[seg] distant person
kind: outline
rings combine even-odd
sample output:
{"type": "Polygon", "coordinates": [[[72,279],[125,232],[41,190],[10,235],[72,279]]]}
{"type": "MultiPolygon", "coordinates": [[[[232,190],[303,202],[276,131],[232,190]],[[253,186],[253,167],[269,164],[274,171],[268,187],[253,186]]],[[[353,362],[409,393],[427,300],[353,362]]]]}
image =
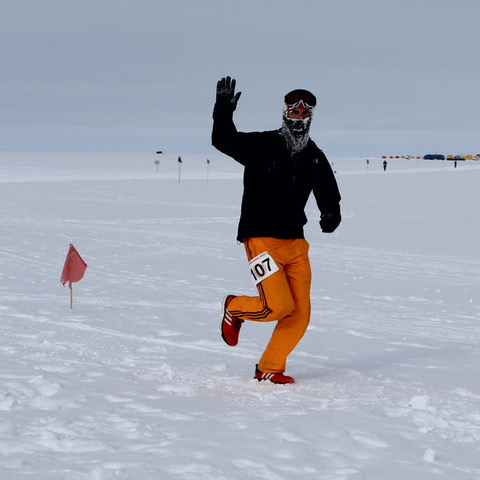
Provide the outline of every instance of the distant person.
{"type": "Polygon", "coordinates": [[[385,159],[383,162],[383,170],[386,171],[387,167],[387,162],[385,159]]]}
{"type": "Polygon", "coordinates": [[[454,164],[454,168],[457,168],[457,162],[455,159],[454,164]]]}
{"type": "Polygon", "coordinates": [[[285,96],[282,127],[276,130],[246,133],[238,132],[232,119],[241,93],[235,94],[236,80],[226,77],[217,82],[216,99],[213,115],[212,143],[218,150],[232,157],[244,167],[244,188],[237,240],[243,243],[259,296],[241,296],[227,295],[223,302],[222,336],[227,345],[234,346],[238,343],[239,332],[244,321],[277,321],[272,337],[256,367],[254,378],[279,384],[294,383],[293,377],[285,375],[287,357],[302,338],[309,323],[311,310],[310,303],[311,272],[308,254],[309,245],[304,237],[304,227],[306,223],[305,206],[312,190],[320,212],[320,227],[324,233],[333,232],[341,222],[340,195],[332,169],[325,155],[310,138],[309,131],[316,100],[315,96],[307,90],[293,90],[285,96]]]}

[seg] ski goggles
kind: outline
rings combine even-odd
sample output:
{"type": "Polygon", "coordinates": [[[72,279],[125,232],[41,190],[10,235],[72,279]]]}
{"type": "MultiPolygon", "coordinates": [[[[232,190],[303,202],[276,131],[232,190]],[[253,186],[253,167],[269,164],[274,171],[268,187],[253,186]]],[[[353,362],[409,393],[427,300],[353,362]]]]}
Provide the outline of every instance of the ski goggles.
{"type": "Polygon", "coordinates": [[[313,113],[313,107],[307,104],[302,100],[300,100],[290,105],[284,105],[283,114],[288,116],[289,118],[296,119],[304,119],[310,117],[312,117],[313,113]]]}
{"type": "Polygon", "coordinates": [[[288,111],[301,106],[308,110],[312,110],[316,105],[316,97],[310,92],[306,90],[301,89],[297,89],[292,91],[285,95],[284,101],[288,111]]]}

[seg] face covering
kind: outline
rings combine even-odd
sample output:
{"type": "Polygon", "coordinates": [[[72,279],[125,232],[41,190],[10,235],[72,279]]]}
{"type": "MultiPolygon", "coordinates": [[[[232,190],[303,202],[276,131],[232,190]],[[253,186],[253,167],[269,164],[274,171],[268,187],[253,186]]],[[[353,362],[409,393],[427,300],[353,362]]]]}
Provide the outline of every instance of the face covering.
{"type": "Polygon", "coordinates": [[[287,146],[291,154],[297,153],[303,150],[306,146],[310,138],[309,133],[312,117],[310,117],[303,119],[292,119],[287,116],[288,112],[284,112],[283,117],[283,124],[282,122],[281,132],[286,140],[287,146]]]}

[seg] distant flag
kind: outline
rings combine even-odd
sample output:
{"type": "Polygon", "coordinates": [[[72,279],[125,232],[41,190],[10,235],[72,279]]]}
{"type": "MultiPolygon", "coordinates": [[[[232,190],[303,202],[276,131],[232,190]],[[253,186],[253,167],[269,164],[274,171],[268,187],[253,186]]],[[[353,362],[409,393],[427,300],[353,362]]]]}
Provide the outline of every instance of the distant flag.
{"type": "Polygon", "coordinates": [[[77,282],[83,278],[87,265],[83,260],[75,248],[71,243],[69,249],[69,250],[66,258],[62,274],[61,281],[64,286],[66,282],[69,282],[69,288],[72,289],[72,283],[77,282]]]}
{"type": "Polygon", "coordinates": [[[68,251],[61,277],[61,281],[64,286],[68,281],[71,294],[71,300],[70,304],[72,310],[73,308],[73,298],[72,283],[77,282],[83,278],[87,265],[83,260],[75,248],[71,243],[68,251]]]}
{"type": "Polygon", "coordinates": [[[179,170],[178,179],[178,183],[182,182],[181,181],[181,164],[183,163],[181,158],[182,157],[178,156],[178,164],[179,170]]]}

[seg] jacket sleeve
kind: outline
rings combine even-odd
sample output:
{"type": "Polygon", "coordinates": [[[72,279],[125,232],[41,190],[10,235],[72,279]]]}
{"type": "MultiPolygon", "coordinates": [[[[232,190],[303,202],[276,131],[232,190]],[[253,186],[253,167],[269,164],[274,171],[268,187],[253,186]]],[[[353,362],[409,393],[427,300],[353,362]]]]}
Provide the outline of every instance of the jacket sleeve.
{"type": "Polygon", "coordinates": [[[246,159],[246,154],[249,150],[248,143],[248,133],[238,132],[233,121],[233,110],[227,105],[217,102],[215,105],[213,113],[212,145],[223,153],[233,158],[244,166],[246,159]]]}
{"type": "Polygon", "coordinates": [[[335,177],[331,167],[324,153],[319,148],[317,154],[318,166],[315,175],[313,192],[316,200],[317,205],[322,215],[330,213],[331,214],[340,215],[340,203],[341,197],[335,177]]]}

